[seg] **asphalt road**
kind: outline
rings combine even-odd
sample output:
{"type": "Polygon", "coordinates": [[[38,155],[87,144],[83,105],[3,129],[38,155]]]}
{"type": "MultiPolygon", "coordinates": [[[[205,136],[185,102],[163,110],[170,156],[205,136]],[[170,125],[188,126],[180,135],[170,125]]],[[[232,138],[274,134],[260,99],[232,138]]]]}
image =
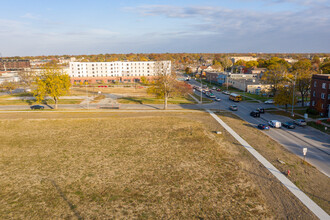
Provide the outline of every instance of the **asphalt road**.
{"type": "MultiPolygon", "coordinates": [[[[280,143],[289,150],[303,159],[303,147],[308,149],[306,157],[306,161],[318,168],[321,172],[325,173],[330,178],[330,136],[315,129],[308,126],[304,127],[297,127],[294,129],[288,129],[283,127],[279,129],[272,128],[267,131],[262,131],[276,141],[280,143]]],[[[213,92],[216,96],[222,99],[221,102],[215,102],[203,105],[204,108],[225,110],[229,110],[229,106],[234,104],[238,106],[238,111],[233,112],[246,121],[255,126],[261,123],[266,124],[271,120],[278,120],[282,122],[293,120],[292,119],[282,116],[269,113],[261,114],[261,118],[255,118],[250,116],[249,113],[259,107],[267,108],[276,107],[271,104],[257,103],[239,102],[237,103],[230,100],[228,95],[225,95],[220,92],[213,92]]],[[[190,84],[200,86],[200,83],[191,79],[190,84]]],[[[200,92],[196,91],[196,94],[200,95],[200,92]]]]}

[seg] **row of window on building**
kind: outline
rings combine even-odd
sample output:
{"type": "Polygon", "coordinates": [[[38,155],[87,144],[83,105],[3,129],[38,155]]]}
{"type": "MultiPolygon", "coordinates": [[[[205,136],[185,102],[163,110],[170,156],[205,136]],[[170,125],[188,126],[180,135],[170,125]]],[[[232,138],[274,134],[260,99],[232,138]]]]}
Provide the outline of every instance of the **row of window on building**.
{"type": "MultiPolygon", "coordinates": [[[[326,89],[326,84],[328,83],[322,83],[322,89],[326,89]]],[[[317,87],[317,81],[314,81],[314,87],[317,87]]],[[[330,90],[330,82],[328,87],[329,87],[330,90]]]]}
{"type": "MultiPolygon", "coordinates": [[[[134,65],[134,66],[139,65],[137,66],[144,65],[146,64],[148,67],[150,63],[130,63],[132,64],[126,63],[127,66],[135,64],[134,65]]],[[[85,65],[86,66],[88,65],[95,66],[93,65],[98,66],[97,62],[96,64],[91,63],[93,64],[87,63],[89,64],[85,63],[86,64],[80,63],[82,64],[77,64],[78,68],[80,65],[83,66],[85,65]]],[[[104,63],[105,67],[106,65],[111,66],[115,66],[116,64],[116,66],[120,64],[118,63],[104,63]]],[[[99,63],[101,67],[102,65],[103,67],[103,63],[99,63]]],[[[125,64],[123,63],[119,63],[123,65],[125,64]]]]}
{"type": "Polygon", "coordinates": [[[114,77],[129,76],[127,77],[136,76],[150,76],[150,74],[113,74],[109,75],[96,75],[88,76],[80,75],[76,76],[80,78],[81,77],[114,77]]]}
{"type": "MultiPolygon", "coordinates": [[[[325,93],[321,93],[321,99],[325,99],[326,94],[325,93]]],[[[313,91],[313,97],[317,96],[316,95],[316,91],[313,91]]],[[[330,99],[330,95],[329,93],[327,98],[328,98],[329,101],[330,99]]]]}

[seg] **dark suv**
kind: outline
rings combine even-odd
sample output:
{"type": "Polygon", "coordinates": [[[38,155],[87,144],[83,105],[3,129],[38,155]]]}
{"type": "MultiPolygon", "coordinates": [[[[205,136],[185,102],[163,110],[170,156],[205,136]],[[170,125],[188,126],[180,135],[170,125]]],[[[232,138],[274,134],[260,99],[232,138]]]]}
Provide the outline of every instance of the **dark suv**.
{"type": "Polygon", "coordinates": [[[256,117],[260,117],[260,112],[258,111],[252,111],[250,114],[250,116],[256,117]]]}

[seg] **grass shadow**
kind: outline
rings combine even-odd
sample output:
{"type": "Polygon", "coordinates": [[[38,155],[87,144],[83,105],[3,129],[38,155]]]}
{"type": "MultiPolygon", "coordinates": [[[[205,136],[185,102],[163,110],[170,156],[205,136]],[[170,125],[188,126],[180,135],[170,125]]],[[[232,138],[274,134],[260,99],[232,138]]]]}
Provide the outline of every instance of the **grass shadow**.
{"type": "Polygon", "coordinates": [[[67,203],[71,210],[78,219],[83,219],[80,214],[76,209],[76,207],[73,203],[72,204],[61,189],[56,183],[54,180],[50,180],[51,183],[57,191],[58,193],[65,202],[67,203]]]}

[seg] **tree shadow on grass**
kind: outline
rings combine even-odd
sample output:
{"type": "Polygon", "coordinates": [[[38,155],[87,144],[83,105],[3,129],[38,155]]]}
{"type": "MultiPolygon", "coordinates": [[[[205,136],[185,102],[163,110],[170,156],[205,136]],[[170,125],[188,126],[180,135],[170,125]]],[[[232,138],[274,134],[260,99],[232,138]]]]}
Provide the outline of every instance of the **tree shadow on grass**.
{"type": "Polygon", "coordinates": [[[75,205],[69,201],[69,200],[61,189],[56,183],[54,180],[49,180],[53,186],[54,186],[58,193],[65,202],[67,203],[71,210],[78,219],[83,219],[80,214],[76,209],[76,205],[75,205]]]}
{"type": "Polygon", "coordinates": [[[48,104],[47,100],[43,100],[42,103],[43,104],[47,106],[51,109],[53,109],[53,107],[48,104]]]}

